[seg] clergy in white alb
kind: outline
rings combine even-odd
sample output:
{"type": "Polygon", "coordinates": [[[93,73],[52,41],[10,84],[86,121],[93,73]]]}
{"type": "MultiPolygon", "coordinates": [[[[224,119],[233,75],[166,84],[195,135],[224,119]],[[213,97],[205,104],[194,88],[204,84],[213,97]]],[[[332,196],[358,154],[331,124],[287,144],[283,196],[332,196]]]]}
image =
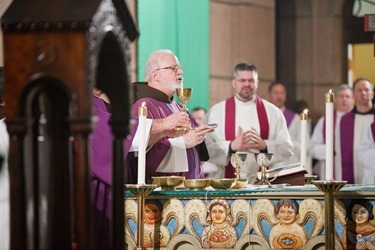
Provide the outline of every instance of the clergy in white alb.
{"type": "Polygon", "coordinates": [[[363,137],[358,147],[358,162],[360,166],[361,166],[363,171],[363,175],[362,184],[375,184],[375,164],[374,166],[375,158],[375,122],[373,122],[368,129],[366,133],[363,137]]]}
{"type": "MultiPolygon", "coordinates": [[[[285,161],[277,163],[272,165],[273,168],[284,166],[301,162],[301,122],[300,115],[296,113],[289,109],[285,106],[286,102],[287,94],[284,84],[278,82],[270,84],[268,89],[269,101],[281,110],[285,118],[287,126],[294,148],[294,154],[290,158],[285,161]]],[[[312,165],[312,160],[308,149],[307,152],[305,166],[304,166],[309,174],[312,174],[311,163],[312,165]]],[[[308,120],[307,136],[306,145],[304,146],[308,147],[310,135],[311,127],[311,120],[308,120]]]]}
{"type": "Polygon", "coordinates": [[[0,230],[1,234],[0,249],[9,249],[10,227],[9,189],[9,184],[8,163],[9,141],[9,136],[6,127],[5,122],[5,118],[0,119],[0,156],[3,160],[3,162],[0,161],[0,221],[0,230]]]}
{"type": "MultiPolygon", "coordinates": [[[[342,180],[341,148],[340,137],[340,122],[343,115],[351,111],[353,107],[353,93],[351,87],[346,84],[341,84],[335,92],[335,101],[334,124],[334,179],[340,181],[342,180]]],[[[325,120],[324,116],[320,118],[315,126],[310,142],[310,148],[309,150],[312,157],[318,161],[314,168],[314,173],[318,174],[320,179],[325,179],[325,170],[326,148],[325,142],[326,138],[325,127],[325,120]]]]}
{"type": "Polygon", "coordinates": [[[285,119],[281,111],[274,105],[256,95],[256,91],[259,83],[257,70],[254,65],[246,63],[240,63],[235,67],[232,85],[235,91],[235,95],[226,100],[214,105],[207,114],[205,123],[217,123],[218,126],[213,133],[208,133],[206,141],[210,157],[209,161],[217,165],[220,170],[217,177],[224,177],[231,178],[235,177],[235,170],[230,161],[230,155],[236,152],[247,152],[248,154],[244,167],[241,171],[241,178],[249,178],[250,182],[254,182],[259,168],[255,160],[254,153],[265,152],[274,154],[273,163],[287,160],[293,153],[293,145],[287,128],[285,119]]]}

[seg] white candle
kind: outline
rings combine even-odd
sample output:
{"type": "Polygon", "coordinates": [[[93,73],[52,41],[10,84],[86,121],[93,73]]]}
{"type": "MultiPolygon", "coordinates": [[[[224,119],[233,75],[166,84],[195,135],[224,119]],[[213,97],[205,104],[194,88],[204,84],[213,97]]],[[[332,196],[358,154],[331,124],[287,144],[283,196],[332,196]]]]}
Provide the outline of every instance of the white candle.
{"type": "Polygon", "coordinates": [[[307,126],[308,114],[308,110],[306,109],[300,114],[301,122],[301,146],[300,157],[301,165],[306,167],[307,149],[307,126]]]}
{"type": "Polygon", "coordinates": [[[143,102],[139,108],[138,110],[139,122],[138,124],[139,138],[138,161],[138,184],[145,184],[145,161],[146,147],[145,143],[146,135],[146,126],[147,108],[145,102],[143,102]]]}
{"type": "Polygon", "coordinates": [[[334,129],[333,125],[334,121],[333,122],[334,112],[334,95],[331,90],[325,95],[326,109],[326,161],[326,180],[333,180],[333,158],[334,154],[333,147],[334,129]]]}

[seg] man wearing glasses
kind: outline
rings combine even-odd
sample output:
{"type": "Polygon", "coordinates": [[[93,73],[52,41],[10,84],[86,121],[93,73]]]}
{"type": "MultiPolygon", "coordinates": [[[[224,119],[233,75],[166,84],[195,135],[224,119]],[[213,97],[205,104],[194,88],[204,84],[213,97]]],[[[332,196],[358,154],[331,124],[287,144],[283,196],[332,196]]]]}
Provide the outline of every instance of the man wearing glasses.
{"type": "Polygon", "coordinates": [[[206,123],[219,123],[218,127],[214,132],[207,135],[207,143],[211,161],[223,169],[218,177],[235,178],[235,169],[229,161],[230,155],[236,152],[248,152],[248,156],[245,163],[245,167],[241,171],[241,178],[249,178],[251,183],[254,183],[259,168],[255,160],[254,153],[265,152],[274,153],[273,163],[275,163],[287,160],[293,153],[293,145],[287,127],[285,119],[281,111],[275,106],[267,101],[260,98],[256,93],[259,83],[256,66],[248,63],[241,63],[235,66],[232,83],[235,93],[232,97],[213,106],[209,111],[206,117],[206,123]]]}
{"type": "MultiPolygon", "coordinates": [[[[135,123],[129,140],[133,140],[136,136],[138,125],[138,108],[145,102],[147,109],[147,117],[152,123],[149,130],[150,137],[147,145],[146,162],[146,183],[151,182],[151,177],[158,176],[181,175],[188,179],[204,178],[204,174],[202,169],[201,160],[208,160],[208,153],[204,140],[207,133],[213,131],[208,126],[204,125],[199,126],[185,111],[181,111],[181,106],[172,99],[177,87],[178,88],[182,87],[183,77],[183,70],[176,56],[169,50],[158,50],[151,54],[146,64],[145,71],[145,77],[146,83],[135,83],[135,102],[132,109],[132,117],[135,123]],[[176,130],[177,127],[189,128],[185,130],[176,130]]],[[[127,183],[133,183],[136,181],[137,171],[137,155],[133,152],[129,152],[127,158],[128,166],[127,183]]]]}

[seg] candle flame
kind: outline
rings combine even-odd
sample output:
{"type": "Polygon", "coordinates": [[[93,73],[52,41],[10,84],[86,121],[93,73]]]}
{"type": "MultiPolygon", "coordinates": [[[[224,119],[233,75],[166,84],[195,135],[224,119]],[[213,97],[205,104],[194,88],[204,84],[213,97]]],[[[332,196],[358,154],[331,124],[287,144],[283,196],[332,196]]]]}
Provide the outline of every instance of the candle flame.
{"type": "Polygon", "coordinates": [[[308,114],[308,109],[304,109],[303,113],[308,114]]]}

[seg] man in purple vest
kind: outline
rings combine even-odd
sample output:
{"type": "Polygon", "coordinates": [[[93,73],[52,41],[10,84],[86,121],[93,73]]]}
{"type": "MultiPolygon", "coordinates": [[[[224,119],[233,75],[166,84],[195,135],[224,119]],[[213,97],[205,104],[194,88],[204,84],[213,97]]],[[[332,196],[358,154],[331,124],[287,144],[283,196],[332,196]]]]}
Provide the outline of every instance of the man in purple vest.
{"type": "MultiPolygon", "coordinates": [[[[138,109],[144,102],[147,108],[147,118],[152,121],[146,156],[146,182],[150,184],[152,176],[162,176],[179,175],[189,179],[204,178],[204,173],[202,167],[201,160],[208,160],[208,155],[207,150],[204,140],[206,134],[213,131],[208,126],[204,125],[199,126],[186,112],[181,110],[181,106],[173,100],[173,96],[178,88],[182,87],[183,71],[176,56],[169,50],[158,50],[151,54],[146,64],[145,71],[146,75],[145,79],[147,83],[136,83],[136,101],[132,108],[132,116],[135,123],[129,136],[128,141],[135,141],[138,125],[138,109]],[[174,130],[178,126],[189,127],[196,128],[189,130],[174,130]]],[[[137,164],[137,152],[129,152],[127,159],[127,183],[136,183],[138,166],[137,164]]]]}
{"type": "Polygon", "coordinates": [[[375,169],[374,165],[375,159],[375,122],[373,122],[366,133],[363,137],[359,145],[358,150],[358,161],[361,166],[363,171],[363,175],[362,184],[375,184],[375,169]]]}
{"type": "MultiPolygon", "coordinates": [[[[340,137],[340,122],[342,117],[353,109],[353,103],[354,101],[352,88],[346,84],[341,84],[335,91],[335,102],[334,125],[334,180],[342,180],[341,148],[340,137]]],[[[315,126],[310,142],[310,153],[312,157],[318,161],[314,166],[314,173],[318,175],[320,179],[325,179],[325,168],[326,150],[325,137],[326,139],[325,130],[325,118],[323,115],[318,121],[315,126]]]]}
{"type": "Polygon", "coordinates": [[[355,106],[352,111],[343,116],[340,123],[341,156],[342,162],[342,179],[348,181],[348,183],[361,184],[363,179],[363,171],[361,166],[358,161],[357,149],[362,138],[374,120],[374,110],[372,100],[374,96],[373,85],[367,78],[358,78],[353,82],[353,87],[355,106]]]}
{"type": "MultiPolygon", "coordinates": [[[[296,113],[289,109],[285,106],[287,95],[285,85],[279,82],[274,82],[269,85],[268,91],[269,97],[269,101],[277,107],[283,112],[287,124],[288,130],[292,140],[294,148],[294,152],[293,156],[288,159],[287,161],[283,162],[273,165],[273,167],[282,166],[297,163],[301,161],[300,157],[301,155],[301,120],[299,114],[296,113]]],[[[311,174],[311,158],[308,151],[307,154],[307,159],[305,165],[306,170],[311,174]]],[[[310,131],[311,124],[309,119],[309,126],[308,131],[310,131]]],[[[310,135],[310,132],[307,133],[310,135]]]]}
{"type": "Polygon", "coordinates": [[[232,84],[235,93],[232,97],[213,106],[207,114],[205,123],[217,123],[218,126],[213,133],[207,134],[207,142],[210,159],[209,161],[215,164],[222,170],[218,177],[234,177],[235,169],[230,163],[230,155],[236,152],[247,152],[248,156],[245,163],[245,167],[241,171],[241,178],[250,178],[250,182],[255,182],[257,173],[259,168],[255,160],[254,153],[267,152],[274,154],[273,163],[275,163],[287,160],[293,153],[293,145],[287,127],[285,119],[281,111],[275,106],[267,101],[260,98],[256,93],[259,83],[256,66],[248,63],[241,63],[235,66],[232,84]]]}

